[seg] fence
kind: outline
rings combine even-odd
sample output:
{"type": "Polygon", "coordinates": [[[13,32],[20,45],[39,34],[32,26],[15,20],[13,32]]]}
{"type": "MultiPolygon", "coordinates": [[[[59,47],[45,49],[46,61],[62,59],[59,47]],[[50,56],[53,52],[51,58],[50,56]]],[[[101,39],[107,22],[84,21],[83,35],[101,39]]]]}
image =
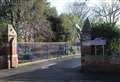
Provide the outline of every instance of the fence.
{"type": "Polygon", "coordinates": [[[77,44],[78,45],[72,44],[72,45],[66,42],[36,42],[32,43],[28,42],[20,42],[17,44],[17,48],[19,63],[20,63],[32,61],[44,59],[55,58],[53,57],[58,57],[66,55],[74,54],[79,53],[79,47],[81,47],[77,44]]]}

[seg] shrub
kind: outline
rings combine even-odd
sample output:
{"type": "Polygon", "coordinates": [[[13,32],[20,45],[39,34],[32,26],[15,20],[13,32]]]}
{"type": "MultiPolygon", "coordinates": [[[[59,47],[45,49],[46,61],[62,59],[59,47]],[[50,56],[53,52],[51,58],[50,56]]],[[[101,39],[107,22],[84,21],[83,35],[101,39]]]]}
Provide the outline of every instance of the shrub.
{"type": "Polygon", "coordinates": [[[111,54],[116,54],[120,53],[120,28],[119,28],[113,24],[111,23],[94,23],[96,24],[92,24],[92,31],[91,32],[93,40],[95,38],[102,38],[107,40],[107,44],[105,48],[106,48],[106,51],[105,51],[107,55],[109,52],[109,56],[111,54]]]}

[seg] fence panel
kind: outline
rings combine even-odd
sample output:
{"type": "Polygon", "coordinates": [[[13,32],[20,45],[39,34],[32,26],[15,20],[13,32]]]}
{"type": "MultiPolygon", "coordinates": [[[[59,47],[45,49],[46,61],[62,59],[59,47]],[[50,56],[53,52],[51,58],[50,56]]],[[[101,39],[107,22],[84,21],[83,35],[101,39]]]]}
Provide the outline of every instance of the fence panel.
{"type": "Polygon", "coordinates": [[[66,55],[70,55],[71,53],[74,54],[79,51],[78,50],[77,48],[75,51],[75,46],[78,46],[76,45],[69,45],[69,43],[65,42],[36,42],[32,43],[28,42],[19,42],[17,46],[18,57],[19,59],[19,63],[33,61],[38,60],[51,58],[58,57],[66,55]],[[74,48],[71,47],[74,46],[74,48]],[[72,53],[73,52],[75,53],[72,53]]]}

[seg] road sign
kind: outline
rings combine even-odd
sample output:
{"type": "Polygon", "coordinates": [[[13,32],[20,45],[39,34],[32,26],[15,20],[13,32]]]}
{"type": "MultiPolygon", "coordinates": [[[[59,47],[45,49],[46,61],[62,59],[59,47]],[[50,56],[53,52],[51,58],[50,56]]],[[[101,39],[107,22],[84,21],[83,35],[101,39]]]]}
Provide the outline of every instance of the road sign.
{"type": "Polygon", "coordinates": [[[106,43],[107,41],[103,39],[99,38],[97,38],[93,40],[84,41],[83,44],[84,45],[88,46],[95,45],[106,45],[106,43]]]}

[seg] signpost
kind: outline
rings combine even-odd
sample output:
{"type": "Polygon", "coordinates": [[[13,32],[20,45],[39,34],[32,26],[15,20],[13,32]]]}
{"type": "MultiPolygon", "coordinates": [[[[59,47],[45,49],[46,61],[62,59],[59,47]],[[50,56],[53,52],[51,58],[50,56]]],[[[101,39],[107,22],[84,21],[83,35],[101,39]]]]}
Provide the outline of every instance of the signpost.
{"type": "Polygon", "coordinates": [[[103,39],[99,38],[95,38],[94,40],[91,40],[83,42],[83,45],[88,46],[93,46],[91,45],[95,46],[95,56],[97,54],[97,50],[96,46],[100,45],[101,47],[102,45],[103,51],[103,57],[105,52],[104,51],[104,46],[106,45],[107,41],[103,39]]]}

